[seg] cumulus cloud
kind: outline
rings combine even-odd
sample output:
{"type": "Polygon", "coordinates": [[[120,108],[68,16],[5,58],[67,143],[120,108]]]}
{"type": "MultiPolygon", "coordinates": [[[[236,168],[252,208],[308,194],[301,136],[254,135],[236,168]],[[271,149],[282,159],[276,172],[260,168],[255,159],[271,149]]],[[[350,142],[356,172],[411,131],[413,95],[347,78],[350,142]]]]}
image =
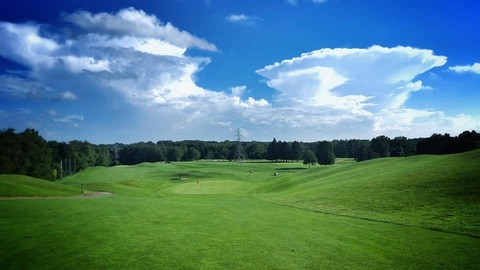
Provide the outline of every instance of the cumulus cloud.
{"type": "Polygon", "coordinates": [[[252,26],[256,26],[256,18],[254,17],[248,16],[244,14],[230,14],[230,15],[226,17],[226,20],[230,22],[243,24],[245,25],[252,26]]]}
{"type": "Polygon", "coordinates": [[[238,86],[232,87],[230,88],[231,92],[232,95],[234,96],[241,97],[244,93],[247,88],[245,85],[241,85],[243,86],[238,86]]]}
{"type": "Polygon", "coordinates": [[[458,65],[457,66],[449,67],[449,69],[458,73],[464,73],[468,72],[473,73],[480,74],[480,63],[475,63],[471,65],[466,65],[462,66],[458,65]]]}
{"type": "Polygon", "coordinates": [[[366,107],[378,111],[384,109],[396,109],[402,106],[410,92],[429,88],[423,87],[421,81],[413,82],[414,77],[436,67],[446,64],[446,57],[433,55],[433,51],[400,46],[392,48],[387,48],[379,46],[373,46],[366,49],[324,49],[302,54],[300,57],[289,59],[264,67],[256,72],[266,78],[269,86],[280,92],[281,99],[287,99],[350,111],[362,113],[366,107]]]}
{"type": "Polygon", "coordinates": [[[49,68],[53,66],[56,60],[50,56],[58,50],[59,45],[53,40],[40,36],[40,26],[31,24],[16,24],[5,22],[0,22],[0,38],[3,42],[0,42],[0,56],[9,59],[26,66],[35,67],[39,67],[43,66],[49,68]]]}
{"type": "MultiPolygon", "coordinates": [[[[0,85],[4,85],[1,90],[5,94],[24,93],[28,91],[38,96],[43,88],[35,85],[49,84],[49,92],[63,86],[60,77],[69,78],[82,81],[84,87],[99,88],[109,88],[121,93],[132,103],[162,103],[187,96],[205,94],[204,90],[194,84],[194,74],[209,62],[209,58],[189,57],[185,55],[187,48],[195,47],[207,50],[216,50],[215,46],[184,31],[181,31],[170,24],[163,24],[153,15],[149,15],[139,9],[127,8],[114,14],[106,13],[92,14],[83,10],[63,17],[78,27],[77,31],[72,31],[68,37],[62,37],[60,33],[43,33],[39,25],[0,23],[0,50],[1,56],[26,66],[32,70],[26,80],[15,76],[1,76],[0,85]],[[65,42],[57,42],[47,35],[56,37],[65,42]]],[[[71,91],[69,95],[60,93],[53,97],[54,100],[73,100],[71,91]]]]}
{"type": "MultiPolygon", "coordinates": [[[[48,32],[42,31],[40,26],[35,24],[7,24],[11,32],[0,32],[0,39],[13,32],[16,39],[11,42],[7,39],[1,43],[3,48],[2,56],[21,64],[30,69],[21,77],[13,75],[0,75],[0,95],[15,97],[37,96],[42,98],[47,97],[53,101],[78,101],[76,93],[81,93],[84,98],[81,102],[91,99],[96,99],[106,94],[122,97],[125,102],[138,108],[138,117],[142,117],[140,124],[149,119],[143,128],[161,120],[161,126],[174,130],[172,137],[179,131],[184,130],[201,129],[204,125],[225,128],[226,123],[241,122],[249,123],[247,111],[271,106],[266,99],[242,98],[246,87],[242,86],[233,88],[231,93],[208,90],[198,86],[195,80],[196,74],[211,61],[206,57],[193,57],[186,54],[186,50],[193,47],[209,51],[216,51],[215,45],[176,28],[169,24],[163,24],[153,15],[149,15],[141,11],[130,8],[114,13],[102,13],[94,14],[84,11],[63,16],[64,20],[71,23],[69,31],[48,32]],[[40,43],[28,50],[15,44],[30,44],[23,32],[28,30],[40,43]],[[231,119],[231,115],[238,116],[235,121],[231,119]]],[[[56,115],[53,121],[57,123],[70,123],[75,126],[84,119],[81,112],[63,117],[56,115]]]]}
{"type": "MultiPolygon", "coordinates": [[[[282,134],[282,140],[314,140],[352,137],[369,138],[376,134],[395,135],[426,136],[446,128],[451,133],[460,132],[466,129],[479,129],[478,121],[467,115],[449,116],[440,111],[405,107],[409,98],[417,92],[431,90],[418,76],[446,63],[446,57],[436,55],[430,50],[402,46],[390,48],[375,46],[369,48],[349,49],[342,48],[317,50],[261,68],[255,72],[264,77],[268,86],[276,90],[277,96],[271,101],[248,96],[247,85],[239,85],[214,91],[200,87],[196,81],[197,74],[210,62],[210,58],[187,55],[188,48],[216,51],[216,46],[140,10],[129,8],[113,13],[92,13],[84,11],[64,15],[63,19],[70,23],[68,31],[47,32],[36,23],[22,24],[0,23],[0,56],[25,66],[27,70],[0,75],[0,96],[15,99],[29,98],[35,100],[71,101],[70,105],[83,102],[83,112],[77,106],[64,115],[53,108],[46,114],[54,126],[74,127],[93,120],[89,115],[89,101],[104,100],[121,100],[121,110],[109,113],[118,113],[126,108],[133,108],[134,116],[125,111],[131,134],[141,129],[142,133],[163,134],[166,138],[189,139],[203,133],[203,139],[217,139],[234,138],[230,131],[240,127],[247,128],[250,135],[258,140],[271,140],[273,134],[282,134]]],[[[239,22],[250,17],[237,15],[231,20],[239,22]]],[[[23,115],[15,114],[16,119],[28,119],[23,115]]],[[[61,102],[50,105],[61,107],[61,102]]],[[[48,31],[56,31],[51,26],[48,31]]]]}
{"type": "MultiPolygon", "coordinates": [[[[267,79],[266,84],[278,92],[274,105],[282,104],[282,111],[289,111],[285,115],[294,115],[298,117],[278,117],[275,122],[283,122],[287,125],[299,125],[303,127],[320,127],[340,131],[349,126],[361,136],[368,137],[379,134],[415,134],[419,136],[426,136],[433,131],[448,128],[459,128],[455,123],[464,116],[448,117],[443,112],[424,109],[412,109],[405,106],[406,102],[414,92],[433,89],[419,80],[415,80],[416,77],[436,67],[442,66],[446,63],[447,57],[435,55],[431,50],[400,46],[391,48],[377,46],[373,46],[365,49],[358,48],[350,49],[345,48],[323,49],[303,54],[299,57],[284,60],[255,71],[267,79]]],[[[478,121],[460,121],[466,124],[461,127],[478,128],[478,121]]]]}

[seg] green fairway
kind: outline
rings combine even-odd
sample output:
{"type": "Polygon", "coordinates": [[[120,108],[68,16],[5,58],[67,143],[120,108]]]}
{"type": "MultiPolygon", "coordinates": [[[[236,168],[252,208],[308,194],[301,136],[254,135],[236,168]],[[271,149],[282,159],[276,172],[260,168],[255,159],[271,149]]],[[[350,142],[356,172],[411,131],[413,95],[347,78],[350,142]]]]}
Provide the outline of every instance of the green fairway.
{"type": "MultiPolygon", "coordinates": [[[[63,180],[60,184],[33,179],[34,185],[52,184],[52,192],[60,186],[72,193],[53,194],[43,191],[39,195],[77,195],[83,182],[86,192],[107,191],[115,195],[85,200],[62,197],[48,200],[16,200],[0,201],[0,269],[271,269],[476,269],[480,263],[480,205],[480,150],[456,155],[382,159],[359,163],[341,159],[333,166],[314,166],[309,169],[299,163],[270,163],[266,162],[238,163],[204,161],[166,164],[162,163],[104,168],[92,168],[63,180]],[[179,173],[189,174],[188,179],[179,180],[179,173]]],[[[18,184],[12,188],[13,176],[1,176],[0,190],[12,190],[1,196],[26,196],[18,184]]]]}
{"type": "Polygon", "coordinates": [[[252,186],[251,184],[239,181],[224,180],[222,181],[210,181],[200,181],[185,183],[175,186],[170,189],[171,192],[181,194],[228,194],[243,193],[249,190],[252,186]]]}

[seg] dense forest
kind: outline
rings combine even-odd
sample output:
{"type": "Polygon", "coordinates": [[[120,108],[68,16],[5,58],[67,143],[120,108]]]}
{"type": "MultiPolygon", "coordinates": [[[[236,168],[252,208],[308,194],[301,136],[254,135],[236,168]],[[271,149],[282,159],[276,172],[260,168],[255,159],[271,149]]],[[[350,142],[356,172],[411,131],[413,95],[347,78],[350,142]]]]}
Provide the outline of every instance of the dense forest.
{"type": "Polygon", "coordinates": [[[144,162],[164,162],[204,160],[229,161],[244,159],[265,159],[275,162],[283,162],[303,160],[304,164],[317,164],[326,165],[333,164],[336,158],[352,158],[359,162],[364,160],[387,157],[402,157],[420,154],[446,154],[464,152],[480,148],[480,134],[475,131],[466,131],[452,138],[449,134],[434,134],[428,138],[409,139],[405,137],[396,137],[391,139],[386,136],[379,136],[369,140],[361,140],[355,139],[312,142],[284,141],[278,141],[274,138],[271,142],[201,141],[195,140],[175,141],[142,142],[131,144],[119,144],[97,145],[84,141],[73,141],[67,142],[46,141],[35,129],[27,129],[19,134],[12,129],[0,130],[0,174],[21,174],[49,180],[56,180],[93,166],[132,165],[144,162]]]}

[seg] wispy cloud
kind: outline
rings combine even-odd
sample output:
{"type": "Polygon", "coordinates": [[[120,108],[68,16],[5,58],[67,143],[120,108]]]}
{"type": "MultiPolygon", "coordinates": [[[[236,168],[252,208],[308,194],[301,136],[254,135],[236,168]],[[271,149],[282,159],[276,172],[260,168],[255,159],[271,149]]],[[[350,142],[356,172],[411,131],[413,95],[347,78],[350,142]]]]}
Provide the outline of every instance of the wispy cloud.
{"type": "Polygon", "coordinates": [[[297,5],[298,1],[299,0],[286,0],[287,3],[293,6],[297,5]]]}
{"type": "Polygon", "coordinates": [[[257,19],[256,17],[248,16],[244,14],[232,14],[228,16],[227,15],[226,20],[233,23],[238,23],[250,26],[256,26],[257,24],[257,19]]]}
{"type": "Polygon", "coordinates": [[[71,100],[69,101],[77,100],[77,96],[71,91],[66,91],[56,96],[51,99],[53,101],[64,101],[71,100]]]}
{"type": "MultiPolygon", "coordinates": [[[[317,4],[322,4],[328,1],[329,0],[307,0],[307,1],[317,4]]],[[[298,4],[299,0],[286,0],[287,3],[293,6],[296,6],[298,4]]]]}
{"type": "Polygon", "coordinates": [[[475,63],[471,65],[465,65],[461,66],[459,65],[451,67],[449,67],[449,69],[458,73],[466,73],[468,72],[473,73],[480,74],[480,63],[475,63]]]}
{"type": "Polygon", "coordinates": [[[155,15],[146,14],[143,10],[138,10],[131,7],[119,11],[115,14],[103,12],[95,14],[85,11],[81,11],[65,15],[64,20],[72,23],[87,32],[99,32],[113,36],[132,36],[153,38],[162,40],[178,47],[189,48],[195,47],[204,50],[213,51],[217,50],[216,46],[185,31],[181,31],[170,23],[163,24],[155,15]]]}
{"type": "Polygon", "coordinates": [[[70,115],[60,118],[55,118],[54,121],[57,122],[67,123],[71,123],[75,121],[82,121],[84,120],[84,116],[82,115],[70,115]]]}

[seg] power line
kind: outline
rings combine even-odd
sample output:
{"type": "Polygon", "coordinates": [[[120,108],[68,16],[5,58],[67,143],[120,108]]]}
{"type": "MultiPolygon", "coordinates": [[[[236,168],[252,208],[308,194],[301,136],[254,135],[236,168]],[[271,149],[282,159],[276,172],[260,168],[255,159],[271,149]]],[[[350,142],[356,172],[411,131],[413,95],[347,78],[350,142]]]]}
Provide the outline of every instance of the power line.
{"type": "Polygon", "coordinates": [[[243,148],[242,141],[243,137],[242,130],[240,129],[235,130],[236,146],[234,160],[238,162],[242,162],[246,159],[245,152],[243,148]]]}

